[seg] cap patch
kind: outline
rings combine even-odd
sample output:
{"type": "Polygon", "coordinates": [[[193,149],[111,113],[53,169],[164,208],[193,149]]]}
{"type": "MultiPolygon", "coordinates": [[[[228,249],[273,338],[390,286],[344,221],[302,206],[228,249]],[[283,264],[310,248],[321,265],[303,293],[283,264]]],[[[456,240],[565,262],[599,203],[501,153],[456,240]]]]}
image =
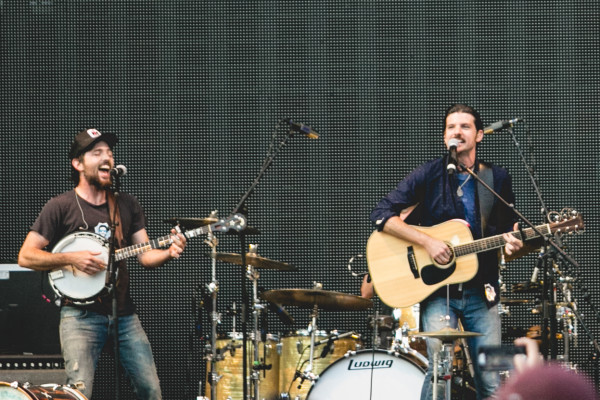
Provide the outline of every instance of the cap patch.
{"type": "Polygon", "coordinates": [[[87,132],[89,136],[93,139],[97,138],[101,136],[101,134],[98,130],[94,129],[88,129],[87,132]]]}

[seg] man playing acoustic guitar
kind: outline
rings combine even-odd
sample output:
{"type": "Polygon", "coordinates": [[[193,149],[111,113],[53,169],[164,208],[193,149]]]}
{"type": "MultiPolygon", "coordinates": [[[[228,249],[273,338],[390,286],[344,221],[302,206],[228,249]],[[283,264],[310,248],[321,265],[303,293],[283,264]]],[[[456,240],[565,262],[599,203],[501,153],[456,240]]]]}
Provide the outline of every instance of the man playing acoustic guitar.
{"type": "MultiPolygon", "coordinates": [[[[483,125],[478,112],[465,104],[455,104],[447,109],[444,120],[444,141],[447,147],[456,146],[455,172],[447,170],[451,155],[432,160],[418,167],[401,181],[396,188],[380,201],[372,212],[371,218],[378,230],[409,243],[407,265],[403,267],[414,281],[394,284],[393,290],[399,293],[413,291],[414,303],[421,301],[421,326],[423,331],[436,331],[446,327],[446,280],[463,273],[454,263],[455,255],[448,244],[453,242],[452,235],[446,240],[421,227],[431,227],[455,219],[466,220],[473,240],[501,234],[504,254],[513,255],[523,247],[522,241],[506,233],[517,229],[512,211],[492,196],[465,171],[459,165],[464,165],[476,173],[510,204],[515,200],[510,177],[505,169],[480,161],[476,155],[477,145],[483,138],[483,125]],[[422,270],[416,267],[413,245],[421,248],[430,261],[422,270]],[[409,215],[410,223],[421,226],[417,228],[405,222],[405,211],[415,207],[409,215]],[[419,287],[434,288],[429,292],[416,293],[419,287]]],[[[498,273],[499,255],[497,249],[474,254],[475,263],[472,272],[464,272],[465,280],[454,281],[450,288],[450,326],[456,329],[459,318],[465,331],[480,332],[483,336],[468,339],[472,359],[475,359],[479,345],[501,345],[500,319],[497,306],[499,300],[498,273]]],[[[474,378],[479,399],[486,398],[493,394],[499,384],[499,374],[488,372],[483,373],[476,368],[474,378]]],[[[441,349],[441,341],[427,338],[429,365],[421,395],[422,400],[432,399],[432,355],[441,349]]],[[[383,249],[371,248],[367,245],[367,256],[370,271],[376,290],[384,302],[383,290],[389,282],[379,285],[371,260],[383,254],[383,249]]],[[[401,266],[389,264],[389,274],[395,273],[401,266]]],[[[438,391],[439,398],[443,398],[444,390],[442,385],[438,391]]],[[[388,304],[394,307],[406,307],[411,304],[388,304]]]]}
{"type": "MultiPolygon", "coordinates": [[[[144,249],[144,253],[137,253],[139,263],[146,268],[156,268],[170,260],[179,257],[186,245],[186,237],[173,231],[166,249],[151,248],[145,251],[148,240],[143,210],[135,197],[122,193],[116,198],[110,189],[113,183],[112,172],[114,167],[113,146],[118,142],[115,135],[101,133],[95,129],[88,129],[77,133],[69,153],[75,188],[52,199],[46,204],[31,228],[20,250],[18,261],[21,266],[37,270],[57,270],[60,274],[54,277],[57,283],[66,280],[60,268],[65,267],[73,277],[84,277],[79,286],[84,286],[87,277],[104,276],[107,266],[100,250],[83,248],[60,252],[50,252],[65,236],[71,235],[74,246],[79,241],[89,242],[93,237],[103,242],[111,238],[109,210],[113,210],[117,199],[119,225],[116,230],[117,248],[138,245],[144,249]]],[[[112,333],[111,296],[104,293],[81,302],[63,298],[61,310],[60,327],[61,346],[69,384],[80,390],[86,397],[91,398],[95,370],[101,351],[112,333]]],[[[124,260],[118,264],[117,288],[120,361],[132,383],[136,396],[141,399],[161,399],[161,391],[154,361],[148,339],[136,314],[129,290],[129,275],[124,260]]]]}

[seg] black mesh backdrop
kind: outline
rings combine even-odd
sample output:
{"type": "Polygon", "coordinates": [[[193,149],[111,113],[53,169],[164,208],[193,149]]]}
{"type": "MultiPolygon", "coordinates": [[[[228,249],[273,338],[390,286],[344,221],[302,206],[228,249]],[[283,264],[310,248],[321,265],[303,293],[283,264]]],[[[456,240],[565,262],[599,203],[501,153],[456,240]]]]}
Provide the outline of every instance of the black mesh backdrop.
{"type": "MultiPolygon", "coordinates": [[[[280,153],[247,203],[250,223],[263,233],[248,240],[259,245],[259,255],[298,266],[298,273],[263,271],[258,285],[267,289],[311,288],[314,281],[322,282],[325,289],[358,294],[359,280],[350,276],[346,268],[349,257],[363,252],[372,228],[367,216],[375,203],[415,166],[442,153],[442,111],[453,102],[473,103],[487,123],[519,116],[527,120],[514,130],[522,149],[537,171],[544,200],[553,211],[572,206],[584,214],[587,232],[568,241],[568,251],[580,264],[581,281],[591,289],[591,301],[599,306],[597,187],[600,175],[596,160],[600,147],[599,5],[597,1],[542,2],[416,1],[188,1],[172,2],[38,1],[0,1],[1,147],[1,260],[15,259],[26,232],[47,199],[70,188],[68,146],[76,131],[90,126],[119,135],[116,160],[129,168],[121,189],[136,194],[146,211],[150,237],[163,236],[169,227],[162,220],[173,217],[205,217],[215,208],[225,217],[233,208],[259,171],[278,120],[287,116],[311,125],[322,134],[317,142],[296,135],[280,153]]],[[[198,240],[191,242],[182,259],[150,273],[132,262],[133,292],[141,319],[152,343],[165,398],[193,398],[203,374],[202,344],[194,332],[194,292],[210,281],[209,248],[198,240]]],[[[486,136],[480,150],[484,158],[506,166],[513,176],[519,209],[536,223],[542,223],[539,204],[510,136],[506,132],[486,136]]],[[[218,263],[219,309],[223,314],[233,301],[241,302],[238,266],[218,263]]],[[[368,337],[365,312],[324,312],[318,322],[323,329],[357,330],[368,337]]],[[[111,357],[101,358],[95,398],[112,398],[114,393],[111,357]]],[[[535,263],[535,255],[511,263],[503,275],[508,285],[529,279],[535,263]]],[[[571,360],[583,371],[592,374],[589,340],[579,325],[579,339],[571,360]]],[[[505,327],[529,328],[540,320],[521,305],[502,321],[505,327]]],[[[575,293],[586,322],[595,336],[600,335],[600,326],[579,291],[575,293]]],[[[235,237],[222,235],[218,251],[240,252],[235,237]]],[[[309,319],[308,311],[289,309],[297,321],[291,329],[305,329],[309,319]]],[[[269,332],[281,333],[289,329],[269,315],[269,332]]],[[[219,332],[231,331],[232,318],[224,315],[219,332]]],[[[133,398],[128,385],[123,384],[125,398],[133,398]]],[[[208,319],[204,316],[203,334],[209,332],[208,319]]],[[[353,266],[366,270],[361,259],[353,266]]]]}

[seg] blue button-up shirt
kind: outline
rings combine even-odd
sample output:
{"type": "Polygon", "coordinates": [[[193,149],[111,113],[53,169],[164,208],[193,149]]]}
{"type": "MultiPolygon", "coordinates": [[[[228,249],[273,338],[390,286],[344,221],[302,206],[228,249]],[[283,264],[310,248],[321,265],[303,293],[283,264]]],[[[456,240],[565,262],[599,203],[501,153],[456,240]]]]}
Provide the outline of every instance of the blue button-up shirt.
{"type": "MultiPolygon", "coordinates": [[[[481,232],[481,216],[477,191],[475,195],[475,215],[467,219],[461,198],[457,195],[458,181],[455,175],[448,175],[446,168],[446,156],[426,163],[418,167],[401,181],[398,186],[379,202],[372,212],[370,217],[378,230],[382,230],[385,224],[389,218],[399,215],[402,210],[418,204],[417,208],[411,213],[406,222],[412,224],[424,226],[431,226],[456,218],[476,222],[470,226],[474,240],[511,231],[516,218],[511,210],[494,197],[489,217],[484,232],[481,232]]],[[[498,295],[498,254],[497,249],[478,254],[479,268],[475,277],[464,285],[468,287],[480,287],[483,295],[484,284],[491,284],[498,295]]],[[[510,176],[505,169],[491,164],[484,164],[492,169],[493,181],[493,189],[509,203],[514,204],[515,199],[510,176]]],[[[479,171],[479,159],[476,163],[475,173],[479,171]]],[[[499,296],[497,295],[490,305],[497,303],[499,296]]],[[[433,295],[442,294],[437,292],[433,295]]]]}

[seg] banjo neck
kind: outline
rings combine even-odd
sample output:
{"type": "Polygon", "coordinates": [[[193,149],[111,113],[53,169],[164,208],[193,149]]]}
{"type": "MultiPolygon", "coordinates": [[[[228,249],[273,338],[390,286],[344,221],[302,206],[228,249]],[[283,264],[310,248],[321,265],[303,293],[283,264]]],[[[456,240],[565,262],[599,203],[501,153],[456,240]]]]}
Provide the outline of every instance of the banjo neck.
{"type": "MultiPolygon", "coordinates": [[[[169,246],[173,243],[172,235],[167,235],[153,239],[147,242],[137,244],[120,249],[115,250],[115,261],[118,261],[138,255],[154,249],[165,248],[169,246]]],[[[237,215],[227,220],[222,220],[216,223],[191,230],[183,232],[181,233],[188,239],[207,234],[214,231],[219,231],[228,230],[231,228],[237,229],[236,227],[243,225],[237,221],[233,223],[233,218],[239,218],[237,215]],[[229,224],[235,224],[235,225],[225,227],[229,224]],[[226,227],[228,229],[222,229],[226,227]]]]}

